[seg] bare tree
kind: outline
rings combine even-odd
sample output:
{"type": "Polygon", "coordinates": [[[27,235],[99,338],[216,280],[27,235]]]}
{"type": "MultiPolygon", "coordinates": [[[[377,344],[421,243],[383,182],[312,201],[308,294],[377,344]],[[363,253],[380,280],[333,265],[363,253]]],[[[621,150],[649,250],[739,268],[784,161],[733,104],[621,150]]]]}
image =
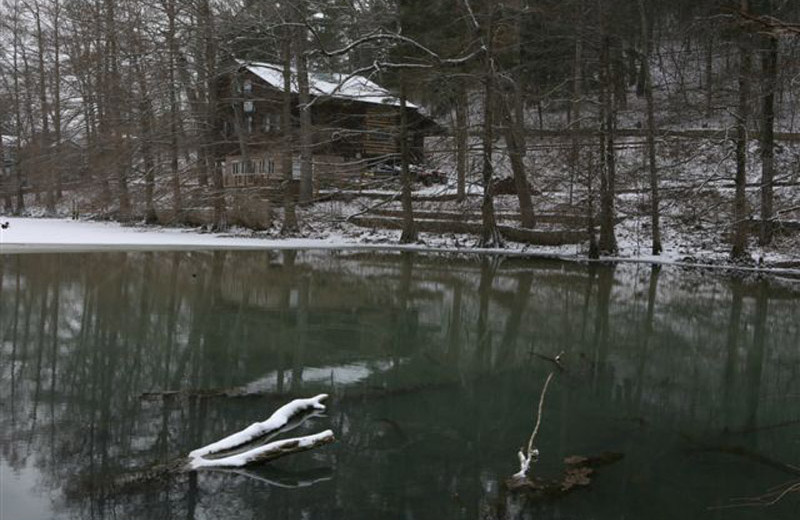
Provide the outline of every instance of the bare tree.
{"type": "Polygon", "coordinates": [[[601,159],[600,170],[600,234],[598,246],[601,253],[607,255],[614,254],[617,250],[615,231],[616,153],[614,148],[616,128],[616,108],[613,95],[614,73],[611,62],[611,36],[604,31],[601,42],[600,59],[600,69],[601,83],[599,87],[600,123],[600,155],[601,159]]]}
{"type": "Polygon", "coordinates": [[[287,24],[282,28],[283,36],[281,43],[281,49],[283,73],[283,82],[282,105],[281,127],[284,142],[282,155],[284,219],[281,231],[282,234],[294,234],[299,230],[295,208],[293,182],[293,145],[295,138],[292,119],[293,100],[292,95],[292,45],[294,27],[287,24]]]}
{"type": "Polygon", "coordinates": [[[468,117],[469,101],[469,94],[464,82],[459,82],[456,87],[455,112],[456,163],[456,172],[457,200],[462,203],[466,197],[466,177],[468,164],[469,142],[469,121],[468,117]]]}
{"type": "Polygon", "coordinates": [[[410,243],[417,241],[417,233],[416,224],[414,220],[411,187],[412,182],[409,167],[410,158],[409,147],[408,116],[406,94],[406,80],[402,69],[400,72],[400,120],[399,139],[401,159],[401,178],[402,188],[401,198],[403,209],[403,225],[400,239],[400,243],[410,243]]]}
{"type": "Polygon", "coordinates": [[[653,255],[659,255],[662,251],[660,224],[660,218],[657,159],[655,138],[656,134],[655,109],[653,94],[652,76],[650,68],[651,49],[650,34],[648,29],[647,14],[645,9],[644,0],[638,0],[641,25],[642,49],[641,63],[646,107],[647,134],[646,132],[648,168],[650,188],[650,212],[652,232],[652,246],[651,251],[653,255]]]}
{"type": "Polygon", "coordinates": [[[299,203],[304,204],[311,203],[313,196],[313,174],[312,151],[313,135],[311,115],[309,87],[308,58],[307,50],[308,42],[308,31],[305,22],[308,12],[307,0],[300,0],[295,7],[297,23],[296,34],[296,52],[299,112],[300,152],[300,180],[299,203]]]}
{"type": "Polygon", "coordinates": [[[764,37],[765,43],[764,47],[760,52],[761,64],[762,94],[761,157],[761,216],[759,240],[760,245],[765,246],[771,244],[773,233],[774,201],[773,186],[774,182],[775,144],[775,97],[778,81],[778,64],[779,44],[777,36],[774,32],[769,32],[764,37]]]}
{"type": "Polygon", "coordinates": [[[531,192],[525,168],[524,159],[526,153],[525,140],[525,116],[521,74],[522,61],[521,54],[521,27],[522,6],[520,0],[515,0],[507,4],[506,32],[510,34],[505,44],[507,52],[511,54],[509,71],[505,71],[504,78],[508,84],[508,88],[502,89],[503,95],[499,104],[501,110],[503,126],[503,133],[509,157],[520,210],[521,222],[522,227],[531,228],[535,227],[535,216],[531,196],[531,192]]]}
{"type": "MultiPolygon", "coordinates": [[[[746,190],[747,156],[749,107],[752,56],[751,49],[751,36],[744,28],[738,36],[739,65],[738,80],[738,104],[736,118],[736,158],[735,193],[733,207],[733,235],[731,256],[732,260],[739,260],[747,257],[748,228],[746,190]]],[[[741,0],[741,9],[744,13],[749,11],[749,0],[741,0]]]]}

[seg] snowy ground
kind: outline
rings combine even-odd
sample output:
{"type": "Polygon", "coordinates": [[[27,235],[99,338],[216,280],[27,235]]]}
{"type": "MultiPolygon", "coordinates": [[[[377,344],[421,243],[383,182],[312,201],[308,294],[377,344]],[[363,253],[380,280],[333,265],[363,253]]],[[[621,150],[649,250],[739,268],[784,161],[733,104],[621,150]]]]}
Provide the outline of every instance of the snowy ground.
{"type": "MultiPolygon", "coordinates": [[[[418,251],[424,250],[465,252],[465,248],[429,246],[421,243],[404,246],[396,244],[399,232],[383,231],[379,233],[361,232],[346,234],[328,231],[306,238],[291,238],[271,237],[267,234],[238,229],[228,233],[210,233],[195,229],[131,226],[110,222],[78,221],[63,219],[1,217],[0,222],[8,222],[8,228],[0,230],[0,253],[45,252],[54,251],[147,250],[201,249],[390,249],[418,251]]],[[[478,252],[515,252],[495,249],[474,250],[478,252]]]]}

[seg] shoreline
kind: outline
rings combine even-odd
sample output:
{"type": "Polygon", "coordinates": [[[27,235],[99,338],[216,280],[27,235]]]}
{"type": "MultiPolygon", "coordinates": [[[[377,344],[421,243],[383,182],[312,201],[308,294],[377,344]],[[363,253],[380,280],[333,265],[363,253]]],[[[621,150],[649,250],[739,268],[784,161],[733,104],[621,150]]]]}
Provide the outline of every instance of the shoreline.
{"type": "Polygon", "coordinates": [[[698,262],[689,262],[675,257],[644,255],[631,257],[615,256],[592,259],[582,256],[537,250],[527,247],[521,249],[503,248],[456,247],[443,245],[401,244],[386,242],[359,243],[355,239],[343,236],[323,238],[279,238],[199,232],[191,229],[141,225],[127,226],[114,222],[76,221],[67,219],[9,218],[10,230],[4,230],[0,235],[0,255],[48,254],[53,253],[203,251],[233,250],[241,251],[288,250],[316,250],[362,252],[410,252],[428,254],[463,255],[489,255],[536,260],[552,260],[583,264],[645,264],[704,270],[739,272],[760,275],[775,275],[800,280],[800,268],[742,265],[698,257],[698,262]],[[69,231],[78,231],[68,239],[69,231]]]}

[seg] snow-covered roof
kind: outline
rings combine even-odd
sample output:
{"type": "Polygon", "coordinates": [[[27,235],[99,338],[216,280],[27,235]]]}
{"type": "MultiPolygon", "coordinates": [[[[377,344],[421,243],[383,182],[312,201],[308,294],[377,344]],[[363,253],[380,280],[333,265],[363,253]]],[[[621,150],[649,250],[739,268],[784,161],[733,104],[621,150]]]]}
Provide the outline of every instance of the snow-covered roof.
{"type": "MultiPolygon", "coordinates": [[[[333,73],[309,72],[309,90],[311,95],[319,97],[330,97],[380,105],[400,106],[400,100],[385,89],[363,76],[333,73]]],[[[274,88],[282,91],[284,84],[282,66],[263,62],[249,62],[239,61],[240,65],[260,78],[274,88]]],[[[297,75],[296,70],[292,68],[291,86],[293,94],[298,92],[297,75]]],[[[406,102],[409,108],[420,108],[412,103],[406,102]]]]}

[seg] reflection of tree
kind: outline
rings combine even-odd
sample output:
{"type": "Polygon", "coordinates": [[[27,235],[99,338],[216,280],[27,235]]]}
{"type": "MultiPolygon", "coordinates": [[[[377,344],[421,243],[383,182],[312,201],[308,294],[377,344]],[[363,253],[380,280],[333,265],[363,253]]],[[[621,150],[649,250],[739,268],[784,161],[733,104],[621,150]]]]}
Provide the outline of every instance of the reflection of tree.
{"type": "Polygon", "coordinates": [[[489,323],[489,313],[490,299],[494,277],[500,261],[498,257],[483,256],[481,259],[480,274],[480,281],[478,289],[479,299],[479,307],[477,323],[477,344],[475,361],[479,366],[488,367],[492,367],[492,333],[489,323]]]}
{"type": "Polygon", "coordinates": [[[732,299],[727,327],[726,344],[726,359],[724,375],[724,400],[725,422],[728,427],[734,426],[736,421],[735,412],[737,405],[737,388],[736,373],[738,365],[738,342],[740,335],[740,325],[742,310],[743,293],[742,282],[738,279],[732,279],[731,284],[732,299]]]}
{"type": "MultiPolygon", "coordinates": [[[[513,356],[515,352],[520,331],[520,327],[527,308],[526,304],[530,298],[530,293],[533,280],[533,273],[527,270],[517,277],[517,287],[509,311],[509,316],[507,320],[500,346],[496,363],[499,366],[504,366],[513,360],[513,356]]],[[[529,323],[535,323],[535,319],[528,318],[529,323]]]]}
{"type": "Polygon", "coordinates": [[[641,407],[642,401],[642,395],[644,388],[644,383],[646,372],[646,367],[650,358],[650,348],[654,330],[654,320],[656,299],[658,290],[658,283],[662,268],[659,264],[653,264],[650,271],[649,286],[647,296],[647,304],[643,334],[641,349],[637,366],[637,382],[635,402],[641,407]]]}
{"type": "Polygon", "coordinates": [[[745,428],[756,432],[758,408],[761,395],[761,388],[765,350],[765,346],[767,341],[768,331],[766,324],[768,313],[768,287],[763,279],[758,285],[756,296],[755,322],[753,333],[753,345],[748,351],[746,363],[747,369],[747,398],[745,428]]]}
{"type": "Polygon", "coordinates": [[[607,372],[608,368],[607,363],[610,345],[610,306],[611,296],[614,280],[615,268],[611,266],[601,268],[598,273],[596,309],[592,346],[593,352],[593,380],[596,390],[608,386],[603,382],[599,381],[599,377],[607,372]]]}

